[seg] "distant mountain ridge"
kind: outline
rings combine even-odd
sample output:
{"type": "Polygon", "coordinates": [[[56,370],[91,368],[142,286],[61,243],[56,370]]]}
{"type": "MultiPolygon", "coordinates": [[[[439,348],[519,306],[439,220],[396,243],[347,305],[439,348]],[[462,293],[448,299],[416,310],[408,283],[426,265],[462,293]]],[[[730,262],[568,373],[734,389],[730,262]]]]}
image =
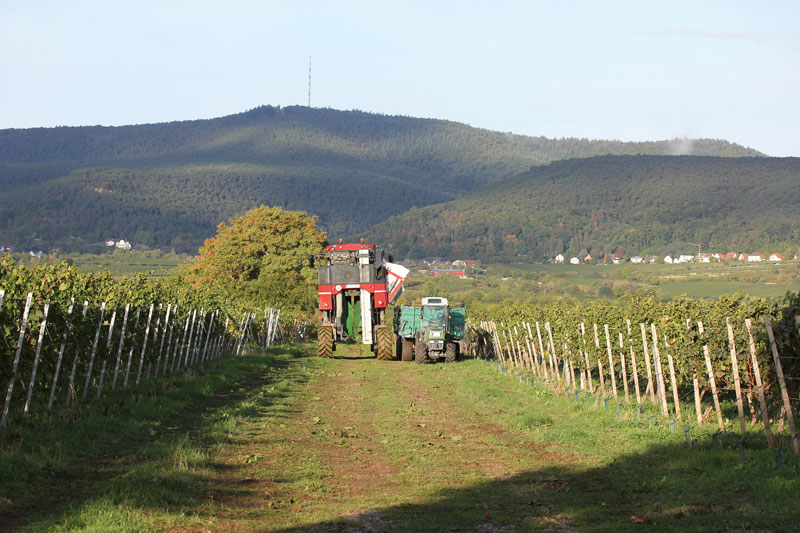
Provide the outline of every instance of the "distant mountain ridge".
{"type": "Polygon", "coordinates": [[[797,251],[800,241],[800,158],[732,158],[673,156],[602,156],[553,162],[530,170],[451,202],[414,209],[377,225],[367,233],[367,238],[380,239],[401,257],[455,257],[513,261],[521,259],[543,261],[561,253],[577,254],[584,249],[596,258],[622,247],[630,253],[688,253],[699,244],[703,250],[751,252],[797,251]]]}
{"type": "Polygon", "coordinates": [[[66,249],[116,236],[150,246],[172,246],[181,251],[192,251],[215,232],[216,224],[262,203],[303,210],[318,216],[331,237],[364,232],[373,225],[410,208],[449,201],[539,165],[563,159],[609,154],[669,154],[681,152],[691,142],[693,154],[733,157],[762,155],[753,150],[719,140],[666,141],[635,143],[578,139],[551,139],[492,132],[449,121],[310,108],[264,106],[242,113],[214,119],[115,127],[91,126],[0,130],[0,244],[58,246],[66,249]]]}

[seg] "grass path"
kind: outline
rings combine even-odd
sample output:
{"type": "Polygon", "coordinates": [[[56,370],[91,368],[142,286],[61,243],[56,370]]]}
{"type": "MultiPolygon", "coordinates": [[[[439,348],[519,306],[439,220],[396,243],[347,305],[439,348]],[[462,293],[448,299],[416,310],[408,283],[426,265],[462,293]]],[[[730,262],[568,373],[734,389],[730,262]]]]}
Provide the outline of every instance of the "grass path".
{"type": "Polygon", "coordinates": [[[743,466],[734,451],[687,450],[681,435],[620,421],[600,410],[526,386],[478,361],[428,365],[378,361],[360,346],[340,346],[333,360],[310,357],[298,351],[221,362],[202,376],[170,383],[158,397],[125,404],[118,420],[99,422],[89,416],[75,426],[54,424],[50,431],[61,441],[59,454],[49,451],[42,432],[21,433],[1,443],[0,476],[23,472],[23,478],[0,488],[0,529],[123,531],[514,531],[729,530],[792,531],[800,521],[797,466],[789,457],[784,474],[776,474],[764,454],[753,453],[743,466]],[[37,475],[44,466],[57,472],[55,479],[37,475]]]}

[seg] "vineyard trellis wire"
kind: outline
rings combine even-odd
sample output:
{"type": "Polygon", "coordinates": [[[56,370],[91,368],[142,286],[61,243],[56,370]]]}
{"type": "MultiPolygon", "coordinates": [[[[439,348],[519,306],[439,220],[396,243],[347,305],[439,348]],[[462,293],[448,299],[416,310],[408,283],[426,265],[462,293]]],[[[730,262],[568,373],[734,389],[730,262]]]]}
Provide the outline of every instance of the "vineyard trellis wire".
{"type": "Polygon", "coordinates": [[[750,414],[749,429],[760,424],[770,448],[778,447],[775,436],[787,433],[794,452],[800,454],[796,418],[800,395],[800,359],[797,348],[800,344],[800,316],[795,295],[787,295],[788,306],[768,311],[764,305],[751,306],[745,311],[731,307],[731,316],[687,316],[698,310],[691,308],[675,317],[653,313],[637,321],[616,309],[600,306],[601,310],[557,305],[546,308],[504,311],[506,321],[493,320],[489,313],[472,321],[473,338],[477,357],[497,359],[502,366],[529,374],[559,391],[583,391],[620,402],[652,403],[671,424],[691,416],[680,407],[693,404],[693,417],[699,425],[705,424],[713,413],[719,431],[728,430],[723,413],[723,401],[734,403],[741,437],[748,433],[745,401],[750,414]]]}
{"type": "Polygon", "coordinates": [[[294,336],[302,323],[292,323],[283,328],[280,322],[280,309],[266,308],[236,313],[226,310],[164,303],[144,305],[124,304],[91,306],[87,300],[81,303],[38,302],[30,292],[24,299],[7,297],[5,290],[0,289],[0,384],[3,394],[0,432],[18,419],[27,419],[38,413],[52,412],[54,408],[68,409],[72,403],[90,401],[118,388],[135,387],[143,381],[172,376],[211,360],[245,354],[255,343],[264,348],[294,336]],[[15,395],[16,388],[21,388],[22,395],[15,395]]]}

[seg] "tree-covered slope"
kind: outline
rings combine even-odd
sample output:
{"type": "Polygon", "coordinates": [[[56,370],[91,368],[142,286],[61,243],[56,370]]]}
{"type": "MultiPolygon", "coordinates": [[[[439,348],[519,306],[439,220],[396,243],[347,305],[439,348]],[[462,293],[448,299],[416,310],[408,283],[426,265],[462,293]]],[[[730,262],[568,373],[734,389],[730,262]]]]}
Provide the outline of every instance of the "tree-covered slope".
{"type": "Polygon", "coordinates": [[[415,209],[375,226],[367,234],[370,239],[381,241],[404,257],[439,256],[513,260],[520,257],[543,261],[561,252],[577,253],[585,248],[596,258],[623,246],[629,254],[659,253],[690,253],[699,243],[703,250],[781,252],[800,243],[800,158],[743,158],[636,156],[605,156],[567,160],[531,168],[526,172],[452,202],[415,209]]]}
{"type": "MultiPolygon", "coordinates": [[[[320,217],[320,224],[334,236],[356,233],[412,207],[452,200],[534,166],[561,159],[608,154],[670,154],[685,150],[687,143],[666,141],[639,143],[529,137],[483,130],[454,122],[300,107],[279,108],[267,106],[216,119],[117,127],[66,127],[0,131],[0,244],[72,247],[74,243],[89,242],[117,236],[152,246],[172,245],[181,250],[194,250],[213,232],[218,223],[260,204],[305,210],[320,217]]],[[[698,155],[755,156],[757,152],[725,141],[691,140],[691,152],[698,155]]]]}

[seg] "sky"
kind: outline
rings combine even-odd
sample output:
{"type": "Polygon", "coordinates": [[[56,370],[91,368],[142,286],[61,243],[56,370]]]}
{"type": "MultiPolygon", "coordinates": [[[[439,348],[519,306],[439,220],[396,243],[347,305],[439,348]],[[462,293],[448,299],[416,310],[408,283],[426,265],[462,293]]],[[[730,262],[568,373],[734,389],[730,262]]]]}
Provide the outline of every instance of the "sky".
{"type": "Polygon", "coordinates": [[[309,57],[312,65],[311,105],[319,107],[451,120],[486,129],[526,135],[638,141],[683,138],[723,138],[774,156],[800,156],[800,1],[601,1],[469,0],[383,1],[317,0],[209,1],[147,0],[81,1],[0,0],[0,128],[136,124],[219,117],[264,105],[307,105],[309,57]]]}

